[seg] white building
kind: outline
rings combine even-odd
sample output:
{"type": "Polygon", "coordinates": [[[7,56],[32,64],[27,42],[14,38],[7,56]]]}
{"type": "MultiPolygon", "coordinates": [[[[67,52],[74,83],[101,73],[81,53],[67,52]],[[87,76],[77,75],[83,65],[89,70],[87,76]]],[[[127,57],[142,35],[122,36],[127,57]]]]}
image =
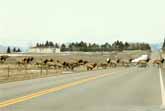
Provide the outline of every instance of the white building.
{"type": "Polygon", "coordinates": [[[33,47],[29,49],[28,52],[31,53],[60,53],[61,52],[60,48],[46,47],[33,47]]]}

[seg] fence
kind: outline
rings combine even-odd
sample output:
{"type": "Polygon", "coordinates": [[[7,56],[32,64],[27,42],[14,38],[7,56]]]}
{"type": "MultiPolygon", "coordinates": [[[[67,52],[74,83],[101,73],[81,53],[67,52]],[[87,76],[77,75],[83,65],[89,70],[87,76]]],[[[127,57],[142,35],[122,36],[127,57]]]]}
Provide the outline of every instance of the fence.
{"type": "Polygon", "coordinates": [[[19,80],[23,80],[37,78],[42,77],[55,75],[63,73],[62,72],[62,70],[60,69],[49,68],[45,66],[42,66],[38,67],[30,65],[30,66],[27,65],[23,66],[7,65],[1,65],[0,70],[0,82],[14,81],[19,80]]]}

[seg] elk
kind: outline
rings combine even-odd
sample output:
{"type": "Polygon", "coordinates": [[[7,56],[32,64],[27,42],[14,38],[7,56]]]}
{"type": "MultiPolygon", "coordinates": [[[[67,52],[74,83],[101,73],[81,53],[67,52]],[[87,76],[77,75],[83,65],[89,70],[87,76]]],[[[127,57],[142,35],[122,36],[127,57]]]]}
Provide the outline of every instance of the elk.
{"type": "Polygon", "coordinates": [[[45,65],[49,62],[51,62],[55,61],[51,58],[52,59],[46,59],[43,61],[43,65],[44,63],[45,65]]]}
{"type": "Polygon", "coordinates": [[[131,61],[134,59],[131,58],[129,59],[125,59],[120,61],[121,65],[125,67],[129,67],[131,63],[131,61]]]}
{"type": "Polygon", "coordinates": [[[160,66],[164,63],[165,59],[163,58],[159,59],[158,61],[158,59],[153,61],[153,65],[157,65],[156,64],[159,66],[160,66]]]}
{"type": "Polygon", "coordinates": [[[22,65],[20,64],[24,65],[29,64],[35,59],[32,57],[26,57],[24,58],[20,61],[17,62],[18,65],[22,65]]]}
{"type": "Polygon", "coordinates": [[[86,64],[86,68],[89,72],[89,70],[93,70],[97,65],[97,63],[92,63],[94,64],[86,64]]]}
{"type": "Polygon", "coordinates": [[[113,67],[117,67],[117,66],[120,62],[121,60],[119,58],[116,60],[111,60],[110,62],[110,66],[113,67]]]}
{"type": "Polygon", "coordinates": [[[100,66],[101,67],[104,69],[105,69],[109,66],[108,65],[107,63],[101,63],[100,66]]]}
{"type": "Polygon", "coordinates": [[[64,69],[70,69],[71,67],[71,66],[69,62],[65,62],[65,60],[62,64],[64,69]]]}
{"type": "Polygon", "coordinates": [[[108,58],[106,59],[106,63],[101,63],[98,67],[100,66],[101,68],[106,69],[110,64],[111,60],[112,59],[108,58]]]}
{"type": "Polygon", "coordinates": [[[8,59],[6,58],[10,58],[9,57],[8,55],[3,55],[1,56],[0,57],[0,62],[3,63],[8,59]]]}
{"type": "Polygon", "coordinates": [[[47,65],[49,67],[54,64],[53,63],[54,60],[51,58],[52,59],[48,59],[42,60],[41,58],[39,62],[38,60],[35,64],[35,65],[40,66],[46,66],[47,65]]]}
{"type": "Polygon", "coordinates": [[[52,60],[48,60],[50,61],[45,64],[50,68],[50,67],[54,67],[55,69],[59,68],[63,68],[63,67],[62,63],[58,60],[55,62],[52,60]]]}
{"type": "Polygon", "coordinates": [[[148,65],[149,60],[150,62],[150,58],[146,59],[148,60],[141,60],[137,62],[137,65],[140,67],[147,67],[148,65]]]}
{"type": "Polygon", "coordinates": [[[73,70],[77,67],[82,66],[80,65],[84,65],[88,63],[88,61],[85,61],[81,59],[75,62],[63,62],[62,64],[64,69],[68,69],[73,70]]]}

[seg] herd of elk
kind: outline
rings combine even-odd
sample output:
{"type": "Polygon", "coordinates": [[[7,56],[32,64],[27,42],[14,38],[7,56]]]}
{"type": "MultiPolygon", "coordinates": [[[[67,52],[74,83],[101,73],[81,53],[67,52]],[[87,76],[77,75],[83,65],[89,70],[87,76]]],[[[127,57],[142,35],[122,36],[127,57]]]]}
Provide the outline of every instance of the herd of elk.
{"type": "Polygon", "coordinates": [[[80,60],[73,62],[69,62],[63,61],[65,62],[60,62],[59,60],[55,61],[52,59],[44,59],[46,60],[41,61],[43,60],[39,61],[38,61],[34,64],[38,66],[39,66],[43,65],[49,67],[47,68],[61,69],[61,68],[65,70],[70,70],[68,69],[73,70],[75,69],[75,68],[80,66],[83,65],[87,64],[88,62],[89,61],[80,60]]]}
{"type": "MultiPolygon", "coordinates": [[[[47,66],[49,68],[60,69],[69,70],[73,70],[78,67],[83,66],[85,66],[87,70],[92,70],[97,67],[97,68],[101,67],[101,68],[105,69],[109,67],[116,68],[114,67],[120,66],[127,67],[131,66],[133,58],[132,60],[132,58],[128,59],[124,59],[118,58],[114,59],[106,58],[108,59],[104,62],[99,64],[97,63],[92,63],[81,59],[73,62],[68,62],[66,61],[62,62],[58,60],[56,62],[54,59],[50,58],[50,59],[41,60],[36,62],[35,65],[40,66],[47,66]]],[[[18,62],[18,64],[23,64],[21,65],[30,64],[33,60],[34,58],[32,57],[27,57],[18,62]]],[[[150,58],[146,59],[148,60],[141,60],[136,63],[137,66],[142,67],[147,67],[150,60],[150,58]]],[[[154,60],[153,64],[155,64],[160,65],[164,63],[165,59],[161,59],[159,60],[154,60]]]]}
{"type": "MultiPolygon", "coordinates": [[[[35,62],[32,61],[34,61],[34,57],[25,57],[15,63],[20,66],[21,65],[25,65],[23,66],[34,63],[33,65],[40,66],[38,67],[46,66],[48,68],[60,69],[67,70],[74,70],[74,69],[82,66],[86,68],[88,70],[92,70],[96,68],[101,68],[105,69],[109,67],[116,68],[114,67],[120,66],[127,67],[132,66],[132,58],[124,59],[118,58],[114,59],[110,58],[107,58],[105,62],[100,63],[92,62],[94,63],[81,59],[73,62],[63,61],[64,62],[57,60],[55,62],[55,60],[51,58],[41,59],[35,62]]],[[[149,58],[146,60],[142,60],[138,61],[135,65],[141,67],[147,67],[151,59],[149,58]]],[[[154,65],[162,66],[165,61],[165,59],[163,58],[159,59],[157,59],[152,62],[150,62],[154,65]]],[[[0,57],[0,63],[4,63],[9,57],[10,56],[3,55],[1,56],[0,57]]]]}

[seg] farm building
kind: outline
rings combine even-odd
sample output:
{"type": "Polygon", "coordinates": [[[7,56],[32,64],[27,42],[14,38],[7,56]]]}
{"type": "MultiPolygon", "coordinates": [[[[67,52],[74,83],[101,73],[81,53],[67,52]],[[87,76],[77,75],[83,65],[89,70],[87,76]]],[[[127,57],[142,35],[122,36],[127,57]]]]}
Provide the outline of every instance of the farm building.
{"type": "Polygon", "coordinates": [[[31,53],[60,53],[61,52],[60,48],[48,47],[33,47],[29,49],[28,52],[31,53]]]}

